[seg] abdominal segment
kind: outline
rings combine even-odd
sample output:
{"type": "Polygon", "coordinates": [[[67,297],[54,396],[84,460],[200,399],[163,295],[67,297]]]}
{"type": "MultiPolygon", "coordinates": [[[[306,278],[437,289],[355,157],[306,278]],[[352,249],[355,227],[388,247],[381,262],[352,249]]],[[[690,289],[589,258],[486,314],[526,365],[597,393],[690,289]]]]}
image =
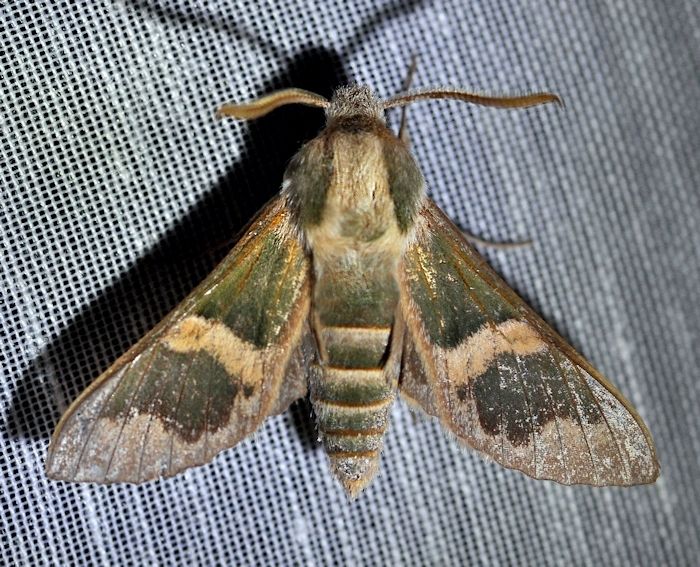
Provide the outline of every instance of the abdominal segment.
{"type": "Polygon", "coordinates": [[[402,349],[395,347],[396,337],[394,317],[398,300],[398,289],[392,270],[384,263],[372,262],[373,266],[366,265],[326,268],[318,275],[314,295],[314,325],[321,358],[311,372],[310,389],[311,400],[316,416],[321,439],[329,456],[332,471],[350,495],[354,496],[369,483],[377,472],[384,434],[388,425],[389,413],[396,391],[398,365],[391,353],[402,349]]]}

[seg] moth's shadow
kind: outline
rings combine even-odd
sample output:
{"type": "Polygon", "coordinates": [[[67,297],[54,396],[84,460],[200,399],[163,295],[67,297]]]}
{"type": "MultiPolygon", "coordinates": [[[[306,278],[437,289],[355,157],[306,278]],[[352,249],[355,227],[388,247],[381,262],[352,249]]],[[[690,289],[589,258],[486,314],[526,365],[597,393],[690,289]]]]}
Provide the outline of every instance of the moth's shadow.
{"type": "MultiPolygon", "coordinates": [[[[209,273],[230,247],[221,245],[231,241],[257,211],[278,191],[286,164],[302,142],[315,136],[323,124],[323,112],[297,107],[277,109],[272,115],[249,123],[245,146],[240,159],[190,212],[163,236],[161,240],[116,281],[81,311],[26,369],[15,390],[5,429],[12,437],[46,438],[59,418],[55,394],[46,377],[51,376],[51,380],[70,401],[132,344],[163,317],[209,273]],[[156,289],[168,290],[168,294],[151,292],[156,289]]],[[[318,48],[306,48],[289,63],[285,72],[271,78],[256,91],[261,92],[292,86],[303,88],[329,97],[336,86],[348,82],[336,52],[318,48]]],[[[295,404],[292,420],[305,448],[315,447],[315,430],[307,406],[302,402],[295,404]]]]}
{"type": "Polygon", "coordinates": [[[289,412],[292,423],[304,450],[309,451],[314,451],[320,448],[319,438],[316,421],[313,416],[313,411],[311,403],[308,397],[298,400],[290,406],[289,412]]]}

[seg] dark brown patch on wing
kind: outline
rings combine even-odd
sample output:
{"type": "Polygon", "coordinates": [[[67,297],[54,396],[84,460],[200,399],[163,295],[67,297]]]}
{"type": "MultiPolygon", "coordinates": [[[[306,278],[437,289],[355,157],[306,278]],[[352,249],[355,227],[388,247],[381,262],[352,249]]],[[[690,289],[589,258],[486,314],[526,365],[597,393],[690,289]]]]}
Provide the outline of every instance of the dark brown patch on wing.
{"type": "Polygon", "coordinates": [[[184,440],[190,443],[196,443],[204,433],[214,433],[225,427],[230,422],[232,410],[235,406],[235,401],[240,389],[240,377],[229,375],[222,365],[207,353],[199,353],[188,374],[188,379],[180,398],[176,412],[170,416],[171,428],[184,440]]]}
{"type": "MultiPolygon", "coordinates": [[[[523,357],[519,361],[512,353],[505,353],[496,358],[486,371],[474,379],[471,394],[475,402],[480,422],[485,431],[494,436],[503,433],[513,445],[520,446],[530,442],[534,433],[539,433],[546,424],[557,418],[576,421],[579,415],[588,425],[602,421],[602,415],[587,386],[571,371],[564,377],[553,362],[549,351],[523,357]],[[571,391],[567,391],[567,381],[571,391]]],[[[457,389],[456,395],[461,402],[466,401],[466,391],[462,387],[457,389]]]]}
{"type": "Polygon", "coordinates": [[[518,446],[531,442],[533,427],[530,418],[530,412],[521,380],[518,374],[517,362],[511,353],[500,355],[488,369],[474,380],[472,390],[480,422],[485,431],[494,436],[503,433],[513,445],[518,446]]]}

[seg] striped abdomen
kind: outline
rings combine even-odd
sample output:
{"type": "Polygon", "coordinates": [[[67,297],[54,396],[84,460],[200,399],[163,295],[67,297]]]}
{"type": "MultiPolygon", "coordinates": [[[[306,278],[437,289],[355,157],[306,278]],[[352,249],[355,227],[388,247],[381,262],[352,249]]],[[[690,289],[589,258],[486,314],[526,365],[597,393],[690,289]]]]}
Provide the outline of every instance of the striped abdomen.
{"type": "Polygon", "coordinates": [[[355,495],[372,480],[378,469],[384,434],[388,426],[389,414],[395,395],[398,376],[397,356],[401,350],[400,346],[392,346],[400,339],[395,328],[394,319],[398,293],[392,271],[381,269],[372,270],[363,265],[364,270],[335,270],[326,273],[316,282],[314,311],[316,336],[319,344],[320,360],[311,374],[310,393],[322,442],[329,456],[332,471],[350,494],[355,495]]]}
{"type": "Polygon", "coordinates": [[[320,436],[330,460],[331,468],[336,476],[351,494],[356,494],[376,475],[385,432],[388,425],[389,413],[396,389],[382,367],[389,341],[390,329],[385,327],[330,327],[322,328],[320,341],[325,347],[327,358],[315,369],[310,386],[311,400],[316,414],[320,436]]]}

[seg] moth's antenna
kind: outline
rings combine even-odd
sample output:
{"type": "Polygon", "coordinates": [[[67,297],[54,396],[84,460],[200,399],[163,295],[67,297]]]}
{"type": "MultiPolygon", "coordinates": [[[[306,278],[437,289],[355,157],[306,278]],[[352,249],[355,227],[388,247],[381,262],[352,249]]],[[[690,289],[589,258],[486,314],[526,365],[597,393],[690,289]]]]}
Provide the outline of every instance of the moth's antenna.
{"type": "MultiPolygon", "coordinates": [[[[407,127],[407,115],[408,105],[403,105],[402,110],[398,138],[404,142],[408,148],[410,145],[410,139],[407,127]]],[[[400,91],[405,95],[410,87],[417,68],[417,55],[414,53],[411,58],[411,61],[405,78],[400,91]]]]}
{"type": "Polygon", "coordinates": [[[553,102],[563,106],[561,98],[555,94],[547,92],[543,92],[514,96],[495,96],[475,93],[459,89],[426,89],[393,96],[383,102],[383,107],[386,109],[406,105],[418,100],[435,99],[455,99],[479,105],[503,108],[524,108],[553,102]]]}
{"type": "Polygon", "coordinates": [[[290,104],[299,104],[321,108],[327,108],[330,104],[328,100],[320,95],[301,89],[289,88],[291,89],[284,89],[245,103],[226,103],[219,108],[216,113],[216,118],[227,117],[231,117],[245,120],[259,118],[279,107],[290,104]]]}

